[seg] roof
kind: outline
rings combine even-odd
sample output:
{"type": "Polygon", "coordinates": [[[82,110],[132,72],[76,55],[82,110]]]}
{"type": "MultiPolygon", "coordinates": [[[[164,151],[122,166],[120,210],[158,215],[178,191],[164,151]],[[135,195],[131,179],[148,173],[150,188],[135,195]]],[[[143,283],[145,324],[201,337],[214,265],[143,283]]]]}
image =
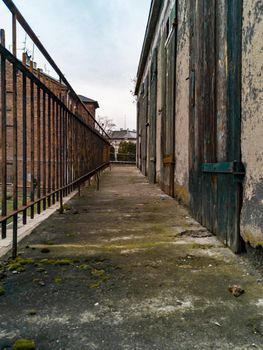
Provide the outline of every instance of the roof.
{"type": "Polygon", "coordinates": [[[136,139],[137,137],[137,135],[136,131],[132,131],[128,129],[126,130],[115,130],[110,132],[110,135],[111,139],[136,139]]]}
{"type": "Polygon", "coordinates": [[[146,30],[141,54],[137,74],[137,80],[135,90],[135,95],[138,95],[139,89],[143,75],[145,67],[151,46],[155,31],[158,21],[160,13],[160,11],[163,5],[164,0],[152,0],[146,30]]]}
{"type": "Polygon", "coordinates": [[[95,108],[99,108],[99,106],[98,101],[92,99],[82,95],[78,95],[80,99],[83,103],[90,103],[95,105],[95,108]]]}

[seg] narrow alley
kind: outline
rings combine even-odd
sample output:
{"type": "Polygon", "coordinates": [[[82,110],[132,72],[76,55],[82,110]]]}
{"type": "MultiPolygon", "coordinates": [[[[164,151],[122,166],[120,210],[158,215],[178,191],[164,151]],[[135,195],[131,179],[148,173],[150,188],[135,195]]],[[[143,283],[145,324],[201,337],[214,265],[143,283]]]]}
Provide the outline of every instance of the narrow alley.
{"type": "Polygon", "coordinates": [[[0,299],[0,349],[11,349],[16,339],[25,338],[34,340],[37,348],[43,350],[101,349],[105,350],[198,349],[262,349],[263,324],[262,320],[263,304],[263,278],[246,257],[235,255],[189,215],[187,210],[153,184],[148,183],[134,166],[114,166],[102,174],[99,192],[94,181],[89,187],[82,187],[80,196],[76,195],[64,208],[64,214],[57,212],[44,222],[19,244],[18,258],[14,261],[3,259],[0,268],[0,276],[3,289],[0,299]],[[245,292],[236,298],[229,290],[229,286],[240,285],[245,292]]]}

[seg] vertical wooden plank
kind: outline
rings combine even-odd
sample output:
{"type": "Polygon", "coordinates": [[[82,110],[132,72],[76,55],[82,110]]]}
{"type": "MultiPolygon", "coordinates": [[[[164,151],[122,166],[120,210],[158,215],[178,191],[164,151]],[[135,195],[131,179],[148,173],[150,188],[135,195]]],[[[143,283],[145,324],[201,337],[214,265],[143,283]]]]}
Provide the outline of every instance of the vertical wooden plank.
{"type": "Polygon", "coordinates": [[[157,48],[155,48],[153,52],[151,70],[150,78],[149,111],[149,155],[148,164],[149,172],[148,177],[150,183],[156,183],[156,126],[157,108],[156,110],[157,104],[157,48]]]}
{"type": "Polygon", "coordinates": [[[204,0],[197,0],[194,4],[193,10],[195,14],[195,97],[196,95],[195,101],[196,105],[194,126],[195,130],[195,161],[194,172],[195,184],[194,199],[195,215],[198,221],[203,222],[204,213],[203,208],[204,199],[203,196],[203,175],[201,171],[201,165],[203,161],[204,146],[203,142],[204,138],[204,117],[203,119],[204,111],[204,86],[203,82],[204,76],[204,30],[203,26],[204,18],[204,0]]]}
{"type": "MultiPolygon", "coordinates": [[[[242,17],[242,1],[238,0],[229,0],[228,3],[227,29],[228,49],[228,126],[229,130],[228,147],[228,158],[234,160],[241,161],[241,141],[240,137],[241,133],[241,71],[242,17]]],[[[242,251],[244,244],[240,235],[240,215],[242,196],[242,186],[238,179],[233,176],[230,180],[232,188],[229,199],[232,204],[230,208],[230,215],[233,219],[229,222],[228,233],[229,231],[228,243],[232,250],[237,253],[242,251]]]]}
{"type": "MultiPolygon", "coordinates": [[[[208,2],[204,1],[204,116],[204,153],[203,162],[208,163],[216,162],[216,126],[215,103],[215,1],[213,0],[208,2]]],[[[203,210],[204,208],[203,222],[205,226],[212,230],[214,229],[215,219],[215,208],[217,189],[217,176],[208,173],[203,175],[203,195],[204,201],[203,210]]]]}
{"type": "MultiPolygon", "coordinates": [[[[216,108],[217,130],[217,162],[223,162],[227,161],[227,139],[228,135],[227,126],[227,49],[227,0],[218,0],[216,3],[216,108]]],[[[216,233],[220,240],[226,244],[227,244],[227,230],[229,218],[229,188],[228,184],[229,180],[229,175],[220,174],[218,177],[217,202],[216,215],[217,213],[217,224],[216,233]]]]}
{"type": "MultiPolygon", "coordinates": [[[[6,132],[7,116],[6,108],[7,110],[6,99],[6,61],[5,57],[1,54],[1,147],[2,145],[1,155],[2,159],[1,170],[2,190],[1,197],[1,214],[3,217],[7,215],[7,136],[6,132]]],[[[5,47],[5,32],[2,28],[0,31],[0,37],[1,45],[5,47]]],[[[6,221],[2,221],[2,238],[5,239],[6,237],[6,221]]]]}

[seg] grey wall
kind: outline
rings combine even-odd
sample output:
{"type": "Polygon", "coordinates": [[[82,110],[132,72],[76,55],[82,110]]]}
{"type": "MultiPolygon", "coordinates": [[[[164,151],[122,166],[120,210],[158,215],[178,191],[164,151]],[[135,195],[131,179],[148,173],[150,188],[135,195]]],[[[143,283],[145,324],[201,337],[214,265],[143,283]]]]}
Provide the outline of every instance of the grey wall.
{"type": "Polygon", "coordinates": [[[254,0],[243,1],[243,25],[242,74],[242,133],[241,138],[242,146],[242,159],[246,168],[246,176],[244,184],[244,197],[243,206],[241,214],[241,233],[244,239],[249,242],[252,246],[263,245],[263,2],[254,0]]]}

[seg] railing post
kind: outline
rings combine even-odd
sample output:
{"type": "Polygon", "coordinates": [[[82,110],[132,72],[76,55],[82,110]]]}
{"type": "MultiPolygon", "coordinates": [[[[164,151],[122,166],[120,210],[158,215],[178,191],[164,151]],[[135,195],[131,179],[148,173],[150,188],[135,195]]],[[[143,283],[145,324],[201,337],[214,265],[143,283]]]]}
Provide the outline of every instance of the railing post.
{"type": "Polygon", "coordinates": [[[62,188],[59,192],[60,202],[60,212],[62,215],[64,211],[63,202],[63,192],[62,188]]]}
{"type": "Polygon", "coordinates": [[[100,189],[100,183],[99,172],[96,176],[97,180],[97,191],[101,190],[100,189]]]}

